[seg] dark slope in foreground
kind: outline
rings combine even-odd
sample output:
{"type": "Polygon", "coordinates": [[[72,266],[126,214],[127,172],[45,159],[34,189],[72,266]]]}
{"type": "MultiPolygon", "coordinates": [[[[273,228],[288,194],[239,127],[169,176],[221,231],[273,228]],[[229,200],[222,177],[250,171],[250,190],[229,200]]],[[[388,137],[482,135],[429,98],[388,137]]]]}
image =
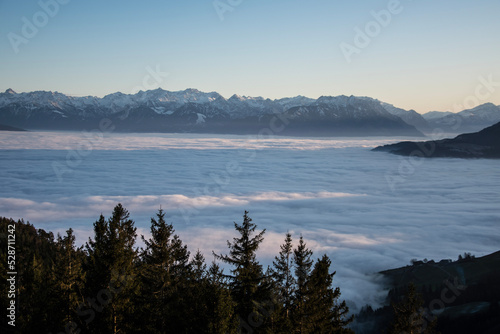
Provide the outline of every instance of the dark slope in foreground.
{"type": "Polygon", "coordinates": [[[422,298],[421,311],[429,315],[420,323],[423,331],[436,315],[437,319],[436,328],[441,334],[500,333],[500,251],[478,258],[468,254],[460,257],[458,261],[444,260],[436,262],[432,260],[418,261],[414,260],[412,265],[380,272],[387,280],[389,291],[385,307],[374,310],[370,307],[363,308],[356,318],[356,334],[372,334],[384,332],[388,323],[393,320],[393,311],[389,304],[401,301],[404,297],[410,283],[414,284],[417,292],[422,298]]]}
{"type": "Polygon", "coordinates": [[[394,154],[409,156],[434,157],[472,158],[500,158],[500,123],[498,123],[475,133],[463,134],[451,139],[447,139],[423,142],[404,142],[376,147],[372,151],[382,151],[394,154]]]}
{"type": "MultiPolygon", "coordinates": [[[[442,284],[443,281],[450,280],[454,285],[456,279],[459,285],[472,286],[486,281],[493,276],[500,279],[500,251],[494,253],[478,258],[465,256],[460,260],[452,262],[451,260],[442,260],[438,262],[431,261],[414,261],[412,265],[404,267],[382,271],[381,274],[388,278],[392,287],[398,289],[406,287],[411,281],[418,287],[436,287],[442,284]]],[[[497,296],[500,300],[500,281],[498,281],[499,294],[497,296]]]]}

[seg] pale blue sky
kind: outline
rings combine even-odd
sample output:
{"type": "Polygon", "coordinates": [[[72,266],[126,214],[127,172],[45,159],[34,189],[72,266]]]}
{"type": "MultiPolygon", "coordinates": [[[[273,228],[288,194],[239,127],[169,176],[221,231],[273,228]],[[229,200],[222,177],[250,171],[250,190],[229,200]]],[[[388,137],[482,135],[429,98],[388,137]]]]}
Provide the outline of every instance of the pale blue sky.
{"type": "MultiPolygon", "coordinates": [[[[0,90],[11,88],[17,91],[50,90],[75,95],[92,95],[101,96],[118,91],[129,93],[142,86],[150,68],[170,73],[157,85],[168,90],[195,88],[204,91],[216,91],[228,98],[233,94],[274,98],[301,95],[317,98],[322,95],[358,95],[374,97],[407,109],[412,108],[420,112],[432,110],[454,110],[456,105],[490,102],[500,105],[500,0],[402,0],[386,26],[375,24],[371,11],[387,10],[390,0],[345,1],[329,0],[219,0],[233,9],[219,16],[212,0],[186,0],[180,1],[158,0],[131,1],[119,0],[64,0],[53,17],[45,14],[38,0],[0,0],[0,90]],[[349,63],[340,48],[341,42],[355,46],[356,26],[364,31],[367,25],[374,28],[369,44],[358,49],[349,63]],[[38,32],[32,36],[23,35],[24,18],[32,24],[38,19],[38,32]],[[475,90],[481,83],[480,76],[499,85],[481,88],[479,98],[475,90]],[[12,37],[26,38],[13,48],[12,37]]],[[[41,0],[40,3],[58,3],[57,0],[41,0]]]]}

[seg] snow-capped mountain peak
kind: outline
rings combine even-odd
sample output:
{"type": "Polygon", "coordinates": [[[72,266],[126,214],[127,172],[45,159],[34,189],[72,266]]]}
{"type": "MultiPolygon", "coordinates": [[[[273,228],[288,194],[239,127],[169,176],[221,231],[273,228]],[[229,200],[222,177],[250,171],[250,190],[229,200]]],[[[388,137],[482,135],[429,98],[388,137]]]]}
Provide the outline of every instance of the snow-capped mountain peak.
{"type": "MultiPolygon", "coordinates": [[[[100,98],[92,96],[79,97],[66,95],[58,92],[42,91],[16,93],[11,88],[0,94],[0,122],[13,126],[28,128],[59,129],[80,128],[91,122],[105,118],[118,119],[124,130],[143,131],[194,131],[199,128],[208,131],[251,131],[259,131],[267,127],[279,128],[273,118],[281,114],[294,121],[283,130],[295,134],[317,135],[314,131],[328,136],[332,133],[341,133],[345,135],[361,134],[361,128],[377,135],[404,134],[419,135],[413,126],[419,128],[418,120],[425,122],[414,110],[405,110],[369,97],[342,96],[322,96],[317,99],[300,96],[271,100],[261,97],[242,96],[235,94],[226,99],[216,92],[207,93],[191,88],[179,91],[170,91],[159,88],[154,90],[140,91],[134,94],[113,93],[100,98]],[[348,130],[342,127],[351,127],[358,123],[360,128],[348,130]]],[[[463,112],[462,118],[479,119],[483,122],[490,121],[500,115],[499,108],[492,104],[485,105],[463,112]]]]}
{"type": "Polygon", "coordinates": [[[500,118],[500,108],[492,103],[485,103],[474,108],[462,111],[458,113],[460,115],[464,117],[475,117],[486,120],[491,121],[495,121],[500,118]]]}
{"type": "Polygon", "coordinates": [[[233,94],[228,100],[229,101],[245,101],[246,99],[246,98],[237,94],[233,94]]]}
{"type": "Polygon", "coordinates": [[[445,112],[430,112],[423,115],[431,125],[435,128],[443,131],[459,133],[468,132],[474,132],[482,130],[484,128],[500,121],[500,107],[497,106],[491,103],[486,103],[473,108],[461,111],[457,113],[445,112]]]}
{"type": "Polygon", "coordinates": [[[299,106],[304,106],[309,105],[315,102],[317,100],[300,95],[299,95],[295,97],[290,97],[284,98],[277,100],[278,103],[282,105],[285,109],[287,109],[299,106]]]}

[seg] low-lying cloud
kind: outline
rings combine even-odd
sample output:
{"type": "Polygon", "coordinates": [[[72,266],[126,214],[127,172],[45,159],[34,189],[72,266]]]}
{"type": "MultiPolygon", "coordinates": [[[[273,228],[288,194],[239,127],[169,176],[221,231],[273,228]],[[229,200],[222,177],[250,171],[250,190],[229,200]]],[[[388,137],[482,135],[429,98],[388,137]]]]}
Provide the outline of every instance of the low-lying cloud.
{"type": "Polygon", "coordinates": [[[160,207],[167,211],[189,208],[193,210],[199,210],[209,208],[243,206],[248,206],[252,203],[265,202],[290,201],[348,197],[363,196],[354,194],[342,193],[333,193],[324,191],[316,193],[298,193],[268,192],[245,195],[223,194],[219,196],[209,196],[191,197],[181,194],[166,195],[118,196],[65,197],[57,199],[57,202],[38,202],[33,200],[18,198],[0,198],[0,211],[5,216],[15,216],[24,211],[23,219],[39,222],[88,217],[90,212],[99,213],[106,213],[118,203],[123,203],[130,212],[144,212],[155,213],[160,207]]]}
{"type": "Polygon", "coordinates": [[[498,250],[500,243],[498,231],[500,224],[500,170],[496,160],[424,159],[392,189],[387,181],[387,175],[397,175],[404,158],[384,153],[369,152],[369,147],[396,139],[316,139],[280,138],[261,141],[232,136],[172,135],[130,135],[116,134],[105,139],[59,180],[54,174],[53,162],[64,162],[69,149],[74,149],[80,134],[35,132],[31,133],[0,135],[0,215],[28,220],[37,227],[62,233],[70,227],[76,230],[77,242],[84,243],[92,233],[92,223],[102,214],[108,217],[119,201],[130,211],[140,234],[149,235],[150,220],[160,207],[167,212],[167,221],[173,223],[177,232],[193,253],[199,248],[209,262],[213,260],[212,253],[228,253],[226,242],[236,236],[233,222],[241,223],[244,210],[248,210],[259,229],[266,229],[265,240],[259,252],[259,258],[265,266],[272,264],[287,231],[292,232],[295,243],[302,234],[317,258],[325,253],[331,257],[336,275],[333,282],[341,287],[342,296],[358,308],[366,303],[379,304],[386,293],[380,277],[373,274],[381,270],[408,264],[412,258],[429,259],[454,258],[466,251],[479,256],[498,250]]]}
{"type": "MultiPolygon", "coordinates": [[[[85,150],[169,150],[175,149],[194,150],[214,150],[237,149],[253,150],[268,149],[318,150],[328,148],[371,147],[399,141],[397,137],[386,138],[380,137],[368,138],[337,138],[333,140],[329,138],[295,138],[275,136],[260,136],[250,135],[246,136],[228,135],[168,134],[156,134],[152,133],[134,134],[133,139],[130,135],[118,133],[94,131],[90,130],[79,132],[26,132],[20,136],[17,132],[0,131],[0,142],[3,149],[22,149],[85,150]]],[[[414,139],[421,139],[419,136],[414,139]]]]}

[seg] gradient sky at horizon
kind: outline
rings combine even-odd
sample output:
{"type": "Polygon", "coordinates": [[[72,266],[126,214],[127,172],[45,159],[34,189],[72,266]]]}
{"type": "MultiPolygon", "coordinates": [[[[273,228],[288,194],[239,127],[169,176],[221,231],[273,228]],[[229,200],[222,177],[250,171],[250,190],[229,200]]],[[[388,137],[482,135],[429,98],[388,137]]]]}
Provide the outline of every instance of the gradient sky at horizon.
{"type": "Polygon", "coordinates": [[[56,12],[29,37],[21,33],[26,21],[43,20],[45,13],[40,3],[59,3],[54,0],[0,0],[0,90],[11,88],[18,92],[41,90],[59,91],[66,94],[103,96],[118,91],[131,94],[149,74],[148,68],[170,73],[157,86],[172,91],[194,88],[204,91],[216,91],[228,99],[233,94],[274,98],[302,95],[314,98],[324,95],[352,95],[373,97],[406,109],[414,109],[421,113],[433,110],[461,111],[459,105],[490,102],[500,105],[500,19],[500,2],[496,0],[400,1],[400,12],[392,15],[385,26],[378,24],[380,32],[374,32],[368,45],[359,49],[359,54],[353,54],[349,64],[340,48],[341,43],[355,44],[356,28],[363,30],[375,20],[372,13],[388,9],[389,0],[373,0],[352,2],[325,0],[304,1],[280,0],[222,0],[218,3],[232,4],[221,20],[211,0],[166,1],[162,0],[132,1],[106,0],[71,1],[48,8],[56,12]],[[13,32],[28,42],[19,44],[17,54],[10,40],[13,32]],[[477,90],[481,77],[499,84],[477,90]]]}

